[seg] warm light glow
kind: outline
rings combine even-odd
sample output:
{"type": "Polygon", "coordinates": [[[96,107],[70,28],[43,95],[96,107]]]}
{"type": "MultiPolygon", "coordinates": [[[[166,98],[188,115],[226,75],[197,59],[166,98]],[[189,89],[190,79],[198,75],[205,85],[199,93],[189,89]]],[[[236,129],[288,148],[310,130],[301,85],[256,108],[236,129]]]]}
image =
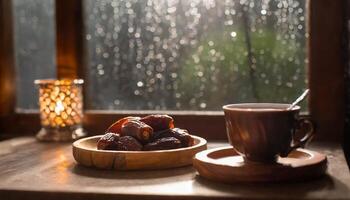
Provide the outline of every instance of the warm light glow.
{"type": "Polygon", "coordinates": [[[53,179],[58,182],[56,183],[62,184],[66,184],[68,180],[68,168],[70,163],[66,156],[62,150],[57,150],[55,153],[56,158],[57,156],[58,163],[54,169],[55,169],[55,177],[57,178],[53,179]]]}
{"type": "Polygon", "coordinates": [[[55,112],[57,115],[60,115],[63,110],[64,112],[64,108],[63,105],[61,101],[57,101],[56,103],[55,112]]]}
{"type": "Polygon", "coordinates": [[[43,127],[60,128],[73,126],[81,124],[83,115],[82,104],[82,94],[81,81],[71,80],[39,80],[35,83],[39,85],[39,102],[40,106],[41,122],[43,127]]]}

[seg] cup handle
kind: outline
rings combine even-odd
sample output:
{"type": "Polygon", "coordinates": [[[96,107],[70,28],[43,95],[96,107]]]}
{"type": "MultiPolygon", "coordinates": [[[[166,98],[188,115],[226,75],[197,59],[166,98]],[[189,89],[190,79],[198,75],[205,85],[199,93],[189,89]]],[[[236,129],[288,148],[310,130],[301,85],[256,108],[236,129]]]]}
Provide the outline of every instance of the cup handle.
{"type": "Polygon", "coordinates": [[[312,122],[310,120],[306,119],[299,119],[297,123],[298,128],[299,127],[302,127],[303,124],[307,125],[309,127],[306,129],[305,136],[301,139],[296,141],[294,138],[292,144],[290,147],[286,155],[286,157],[289,153],[298,148],[304,148],[305,145],[313,138],[314,134],[314,126],[312,122]]]}

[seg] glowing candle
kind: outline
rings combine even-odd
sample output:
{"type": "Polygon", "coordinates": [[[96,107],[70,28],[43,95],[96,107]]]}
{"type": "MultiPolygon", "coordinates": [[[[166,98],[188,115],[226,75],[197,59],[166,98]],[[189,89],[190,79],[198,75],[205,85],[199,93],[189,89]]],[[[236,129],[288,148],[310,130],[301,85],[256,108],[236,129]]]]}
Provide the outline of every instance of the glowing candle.
{"type": "Polygon", "coordinates": [[[71,80],[53,80],[50,79],[46,80],[36,80],[35,82],[39,87],[39,99],[40,115],[42,128],[37,135],[37,139],[45,141],[64,141],[73,140],[86,135],[82,128],[83,110],[83,103],[82,88],[83,80],[79,79],[71,80]]]}

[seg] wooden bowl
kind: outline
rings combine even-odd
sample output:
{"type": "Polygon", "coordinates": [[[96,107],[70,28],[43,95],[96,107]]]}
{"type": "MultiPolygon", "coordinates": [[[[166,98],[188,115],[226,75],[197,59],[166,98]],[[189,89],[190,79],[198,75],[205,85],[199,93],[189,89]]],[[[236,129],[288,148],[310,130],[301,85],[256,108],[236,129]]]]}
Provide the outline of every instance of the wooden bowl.
{"type": "Polygon", "coordinates": [[[191,135],[194,139],[194,145],[190,147],[169,150],[147,151],[123,151],[101,150],[97,150],[97,141],[103,136],[101,135],[81,139],[74,142],[73,145],[73,156],[78,163],[85,166],[98,168],[101,169],[129,170],[158,169],[163,169],[184,166],[192,164],[192,159],[196,153],[207,149],[207,141],[200,137],[191,135]]]}

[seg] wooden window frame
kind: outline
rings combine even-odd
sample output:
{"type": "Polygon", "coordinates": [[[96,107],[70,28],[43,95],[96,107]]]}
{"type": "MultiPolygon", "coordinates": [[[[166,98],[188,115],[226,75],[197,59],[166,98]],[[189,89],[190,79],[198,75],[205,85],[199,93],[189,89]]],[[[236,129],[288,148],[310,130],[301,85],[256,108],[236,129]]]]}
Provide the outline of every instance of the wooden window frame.
{"type": "MultiPolygon", "coordinates": [[[[344,129],[345,119],[345,82],[344,77],[345,69],[344,36],[346,35],[345,20],[346,1],[342,0],[307,0],[307,27],[309,35],[307,43],[308,51],[308,85],[310,89],[309,106],[309,114],[304,115],[312,120],[316,126],[316,139],[334,141],[341,140],[344,129]]],[[[11,0],[0,0],[0,31],[0,46],[0,119],[0,132],[3,137],[27,134],[33,134],[40,129],[39,112],[17,112],[15,108],[15,75],[13,37],[11,0]]],[[[82,0],[56,0],[56,40],[57,78],[85,78],[87,85],[89,80],[84,77],[85,56],[83,33],[84,33],[82,0]]],[[[173,115],[178,125],[187,128],[192,132],[212,140],[226,140],[225,128],[223,112],[179,111],[169,111],[169,114],[173,115]]],[[[84,127],[91,134],[98,134],[103,132],[106,127],[116,119],[130,115],[144,115],[152,113],[158,113],[164,111],[91,111],[85,111],[84,127]]]]}

